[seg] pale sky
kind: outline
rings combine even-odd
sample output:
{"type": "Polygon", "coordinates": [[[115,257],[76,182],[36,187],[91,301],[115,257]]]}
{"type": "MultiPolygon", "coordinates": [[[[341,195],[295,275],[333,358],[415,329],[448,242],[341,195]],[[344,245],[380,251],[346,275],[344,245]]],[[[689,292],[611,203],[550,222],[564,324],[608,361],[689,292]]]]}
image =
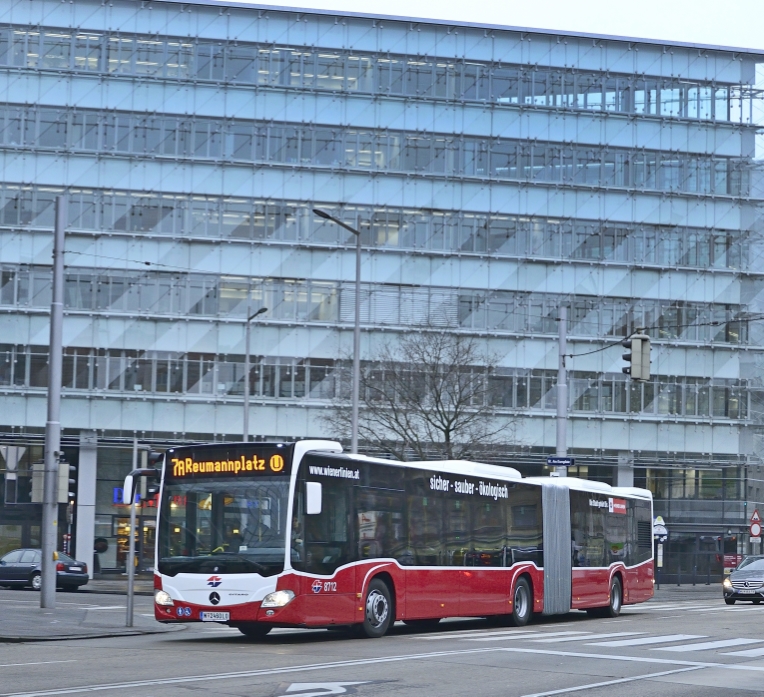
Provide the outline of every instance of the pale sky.
{"type": "Polygon", "coordinates": [[[467,0],[350,0],[285,0],[281,3],[239,1],[245,4],[268,5],[409,17],[502,25],[538,29],[547,29],[726,46],[764,50],[764,0],[632,0],[628,2],[617,0],[486,0],[476,2],[467,0]]]}

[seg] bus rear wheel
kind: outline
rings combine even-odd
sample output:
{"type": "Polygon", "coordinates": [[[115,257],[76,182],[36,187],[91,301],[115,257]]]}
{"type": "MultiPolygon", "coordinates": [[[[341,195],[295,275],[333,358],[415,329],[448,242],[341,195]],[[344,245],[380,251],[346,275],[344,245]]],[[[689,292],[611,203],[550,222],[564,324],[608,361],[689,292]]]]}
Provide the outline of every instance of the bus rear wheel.
{"type": "Polygon", "coordinates": [[[517,627],[525,626],[529,622],[532,612],[531,591],[527,580],[521,577],[514,586],[512,612],[508,617],[510,625],[517,627]]]}
{"type": "Polygon", "coordinates": [[[393,605],[390,591],[386,583],[379,579],[374,578],[369,584],[364,605],[364,620],[359,627],[360,636],[366,638],[379,638],[385,635],[393,621],[393,605]]]}
{"type": "Polygon", "coordinates": [[[252,623],[243,625],[239,625],[236,627],[246,638],[256,640],[264,638],[271,630],[272,626],[266,624],[252,623]]]}

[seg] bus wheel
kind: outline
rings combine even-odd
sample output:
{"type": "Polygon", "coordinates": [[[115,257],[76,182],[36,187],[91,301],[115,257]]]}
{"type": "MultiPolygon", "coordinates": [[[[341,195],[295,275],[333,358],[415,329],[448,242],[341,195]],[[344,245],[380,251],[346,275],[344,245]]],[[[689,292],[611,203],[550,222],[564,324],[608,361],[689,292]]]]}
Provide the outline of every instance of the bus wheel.
{"type": "Polygon", "coordinates": [[[622,605],[622,586],[619,576],[614,576],[611,582],[610,593],[610,601],[608,606],[604,610],[604,616],[614,618],[619,616],[622,605]]]}
{"type": "Polygon", "coordinates": [[[372,579],[368,588],[364,610],[364,620],[360,627],[361,637],[374,638],[382,637],[388,630],[392,622],[392,602],[389,588],[384,582],[378,579],[372,579]]]}
{"type": "Polygon", "coordinates": [[[526,579],[521,577],[517,582],[514,589],[512,612],[509,618],[509,623],[513,626],[519,627],[524,626],[529,622],[532,612],[531,594],[530,587],[526,579]]]}
{"type": "Polygon", "coordinates": [[[236,627],[246,638],[255,640],[264,638],[271,630],[272,626],[266,624],[252,623],[244,625],[239,625],[236,627]]]}

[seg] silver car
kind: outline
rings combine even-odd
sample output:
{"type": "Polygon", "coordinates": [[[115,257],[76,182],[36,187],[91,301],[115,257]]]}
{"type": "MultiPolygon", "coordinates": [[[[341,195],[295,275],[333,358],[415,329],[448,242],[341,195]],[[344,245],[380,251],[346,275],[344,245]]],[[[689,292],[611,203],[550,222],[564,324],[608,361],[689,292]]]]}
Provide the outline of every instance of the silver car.
{"type": "Polygon", "coordinates": [[[760,604],[764,596],[764,555],[752,555],[744,558],[740,565],[722,582],[725,604],[732,605],[738,600],[751,601],[755,604],[760,604]]]}

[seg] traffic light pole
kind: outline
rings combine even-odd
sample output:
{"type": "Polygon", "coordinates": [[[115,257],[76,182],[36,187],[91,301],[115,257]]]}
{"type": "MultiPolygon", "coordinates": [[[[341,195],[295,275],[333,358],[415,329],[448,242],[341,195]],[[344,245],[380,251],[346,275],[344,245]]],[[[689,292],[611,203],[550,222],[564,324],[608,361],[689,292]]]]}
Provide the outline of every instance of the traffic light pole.
{"type": "Polygon", "coordinates": [[[56,561],[54,557],[56,551],[58,538],[58,473],[60,454],[60,410],[62,375],[62,336],[64,281],[64,231],[67,219],[67,199],[60,195],[56,198],[53,254],[52,298],[50,318],[50,331],[47,410],[44,457],[44,473],[41,542],[42,552],[40,608],[55,608],[56,598],[56,561]]]}
{"type": "MultiPolygon", "coordinates": [[[[567,457],[567,433],[568,401],[567,370],[565,360],[567,324],[567,308],[563,305],[559,310],[558,341],[558,367],[557,390],[556,457],[567,457]]],[[[556,471],[559,476],[567,476],[567,466],[556,466],[556,471]]]]}

